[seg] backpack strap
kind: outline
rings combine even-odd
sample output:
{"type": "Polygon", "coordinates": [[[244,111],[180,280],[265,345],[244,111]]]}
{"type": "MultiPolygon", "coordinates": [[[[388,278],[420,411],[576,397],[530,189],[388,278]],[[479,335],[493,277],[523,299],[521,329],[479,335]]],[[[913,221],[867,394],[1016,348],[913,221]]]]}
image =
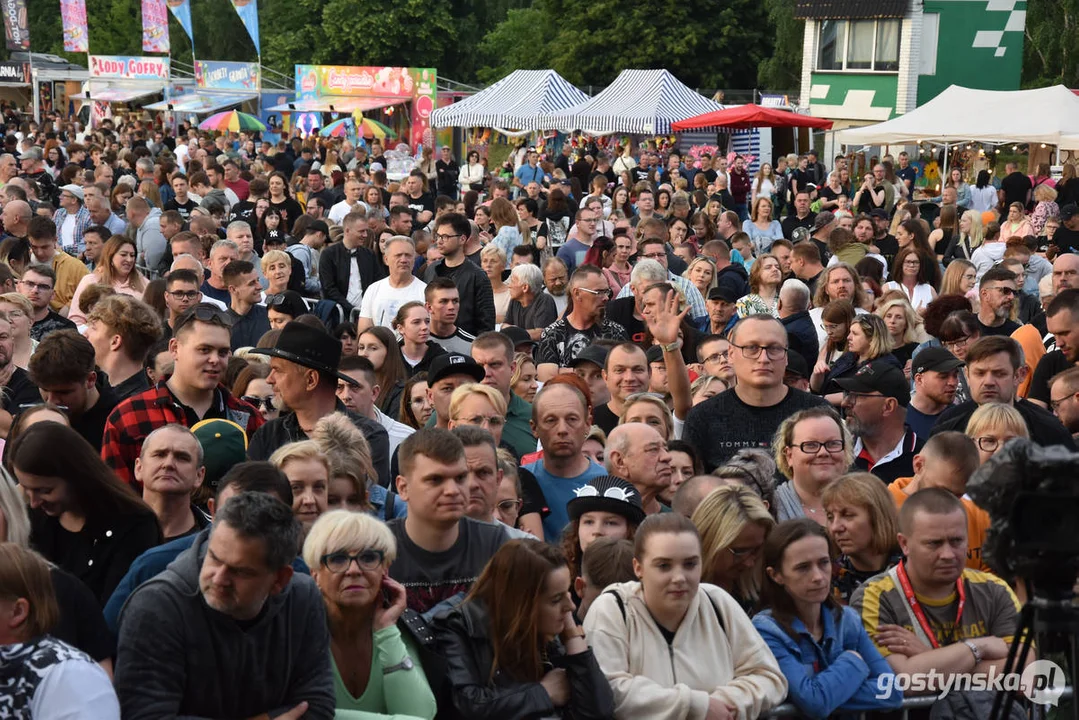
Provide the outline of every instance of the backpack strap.
{"type": "Polygon", "coordinates": [[[727,633],[724,620],[716,601],[709,593],[705,592],[715,613],[719,625],[725,636],[727,633]]]}
{"type": "Polygon", "coordinates": [[[621,596],[616,592],[612,590],[607,590],[602,594],[607,594],[612,595],[615,599],[619,608],[624,622],[626,621],[626,611],[624,602],[621,596]]]}
{"type": "Polygon", "coordinates": [[[395,513],[394,514],[396,499],[396,494],[392,492],[388,492],[387,495],[383,510],[384,520],[387,522],[394,519],[395,513]]]}

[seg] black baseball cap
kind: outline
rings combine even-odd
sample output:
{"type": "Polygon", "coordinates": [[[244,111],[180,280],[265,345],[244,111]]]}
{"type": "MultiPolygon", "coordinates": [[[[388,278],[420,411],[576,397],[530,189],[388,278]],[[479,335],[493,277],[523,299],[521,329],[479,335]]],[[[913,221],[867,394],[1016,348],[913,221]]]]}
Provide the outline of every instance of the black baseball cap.
{"type": "Polygon", "coordinates": [[[329,237],[329,228],[325,221],[320,220],[316,220],[309,223],[306,228],[305,234],[320,232],[329,237]]]}
{"type": "Polygon", "coordinates": [[[880,219],[888,220],[889,216],[886,210],[879,208],[877,208],[872,210],[868,213],[870,217],[880,219]]]}
{"type": "Polygon", "coordinates": [[[802,354],[798,352],[788,350],[787,357],[787,365],[784,373],[807,379],[811,378],[810,370],[806,361],[802,354]]]}
{"type": "Polygon", "coordinates": [[[910,396],[909,384],[900,368],[892,362],[882,359],[876,359],[863,365],[851,376],[837,379],[836,383],[845,391],[860,393],[868,393],[879,392],[885,397],[895,398],[901,406],[905,407],[909,404],[910,396]]]}
{"type": "Polygon", "coordinates": [[[500,330],[500,333],[508,337],[513,344],[515,348],[523,344],[537,345],[536,341],[532,339],[527,330],[516,326],[508,325],[503,325],[500,330]]]}
{"type": "Polygon", "coordinates": [[[912,363],[911,374],[916,375],[925,371],[949,372],[965,366],[965,362],[957,358],[953,353],[942,347],[928,347],[915,355],[912,363]]]}
{"type": "Polygon", "coordinates": [[[601,368],[605,368],[606,359],[608,354],[608,350],[602,346],[594,345],[589,345],[579,352],[577,356],[569,362],[568,366],[573,369],[585,362],[590,362],[595,364],[601,368]]]}
{"type": "Polygon", "coordinates": [[[437,357],[431,362],[428,377],[428,385],[432,386],[437,382],[449,376],[461,374],[470,376],[477,382],[481,382],[486,376],[484,369],[470,357],[459,353],[447,353],[437,357]]]}
{"type": "Polygon", "coordinates": [[[1070,219],[1079,213],[1079,206],[1073,203],[1066,204],[1060,210],[1060,217],[1061,221],[1069,220],[1070,219]]]}
{"type": "Polygon", "coordinates": [[[661,346],[657,345],[653,345],[646,349],[646,361],[649,363],[656,363],[664,361],[663,350],[661,346]]]}
{"type": "Polygon", "coordinates": [[[722,286],[718,286],[709,289],[707,297],[708,300],[721,300],[730,303],[736,303],[739,298],[734,295],[737,295],[728,288],[722,286]]]}

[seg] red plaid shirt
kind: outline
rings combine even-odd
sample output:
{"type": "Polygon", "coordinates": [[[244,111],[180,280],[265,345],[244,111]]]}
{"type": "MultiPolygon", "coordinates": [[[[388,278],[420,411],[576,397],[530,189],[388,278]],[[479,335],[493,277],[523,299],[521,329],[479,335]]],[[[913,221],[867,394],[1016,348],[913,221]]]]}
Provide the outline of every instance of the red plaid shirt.
{"type": "MultiPolygon", "coordinates": [[[[143,441],[154,430],[168,424],[178,424],[188,427],[187,415],[184,408],[168,389],[163,378],[156,386],[122,401],[109,416],[105,428],[102,444],[102,458],[116,473],[123,480],[139,491],[140,487],[134,476],[135,460],[139,457],[143,441]]],[[[249,439],[265,421],[255,408],[234,396],[223,386],[218,386],[220,396],[223,400],[226,418],[245,428],[249,439]]]]}

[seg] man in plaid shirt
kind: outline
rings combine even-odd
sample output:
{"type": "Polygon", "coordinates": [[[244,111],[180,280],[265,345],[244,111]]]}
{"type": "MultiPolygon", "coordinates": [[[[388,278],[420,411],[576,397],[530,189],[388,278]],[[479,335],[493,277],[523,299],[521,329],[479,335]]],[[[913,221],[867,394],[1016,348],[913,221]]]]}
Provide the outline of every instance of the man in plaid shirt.
{"type": "Polygon", "coordinates": [[[189,428],[205,418],[221,418],[236,422],[251,437],[265,421],[254,407],[236,398],[221,384],[229,360],[231,322],[225,313],[208,304],[198,304],[182,314],[175,325],[169,348],[175,360],[175,370],[171,376],[158,382],[156,386],[121,402],[110,415],[106,424],[102,444],[102,458],[120,477],[138,489],[134,474],[134,464],[140,453],[143,441],[154,430],[172,422],[189,428]]]}
{"type": "Polygon", "coordinates": [[[59,199],[60,208],[55,212],[53,219],[56,226],[61,247],[66,252],[77,257],[85,250],[84,232],[93,224],[88,210],[84,205],[84,195],[82,187],[74,184],[62,186],[59,199]]]}

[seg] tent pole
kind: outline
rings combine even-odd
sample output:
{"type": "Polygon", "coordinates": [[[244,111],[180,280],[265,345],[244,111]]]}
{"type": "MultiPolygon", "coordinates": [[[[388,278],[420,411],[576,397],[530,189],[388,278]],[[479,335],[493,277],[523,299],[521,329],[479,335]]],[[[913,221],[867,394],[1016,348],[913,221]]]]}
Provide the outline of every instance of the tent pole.
{"type": "Polygon", "coordinates": [[[949,145],[947,140],[944,145],[944,151],[943,170],[941,176],[941,183],[940,190],[942,194],[942,191],[948,175],[949,145]]]}

